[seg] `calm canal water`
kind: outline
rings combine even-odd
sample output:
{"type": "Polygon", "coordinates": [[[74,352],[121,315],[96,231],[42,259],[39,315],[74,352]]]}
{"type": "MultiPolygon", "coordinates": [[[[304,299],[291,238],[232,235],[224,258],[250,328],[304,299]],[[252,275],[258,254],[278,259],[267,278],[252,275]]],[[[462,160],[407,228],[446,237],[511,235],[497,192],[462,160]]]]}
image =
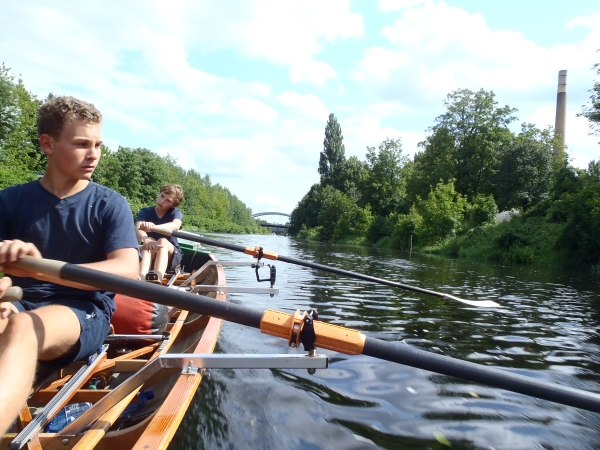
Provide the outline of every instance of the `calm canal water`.
{"type": "MultiPolygon", "coordinates": [[[[368,336],[466,360],[581,389],[600,393],[600,275],[526,266],[512,266],[418,255],[409,260],[406,254],[383,250],[309,243],[278,236],[209,235],[214,238],[239,245],[257,245],[280,254],[452,294],[467,299],[492,299],[503,305],[502,309],[474,308],[464,304],[364,282],[279,262],[275,263],[280,294],[272,298],[267,295],[230,294],[229,301],[263,310],[269,308],[285,311],[318,309],[320,320],[360,330],[368,336]]],[[[320,350],[330,357],[330,368],[309,375],[306,370],[209,370],[170,449],[450,449],[547,449],[600,449],[600,414],[593,413],[364,356],[351,356],[320,350]]],[[[302,353],[302,349],[289,348],[283,340],[260,334],[259,330],[224,322],[217,349],[221,353],[302,353]]],[[[225,268],[229,285],[259,286],[252,268],[225,268]]],[[[221,249],[211,249],[220,260],[250,261],[249,256],[221,249]]],[[[262,276],[267,277],[268,271],[263,267],[262,276]]]]}

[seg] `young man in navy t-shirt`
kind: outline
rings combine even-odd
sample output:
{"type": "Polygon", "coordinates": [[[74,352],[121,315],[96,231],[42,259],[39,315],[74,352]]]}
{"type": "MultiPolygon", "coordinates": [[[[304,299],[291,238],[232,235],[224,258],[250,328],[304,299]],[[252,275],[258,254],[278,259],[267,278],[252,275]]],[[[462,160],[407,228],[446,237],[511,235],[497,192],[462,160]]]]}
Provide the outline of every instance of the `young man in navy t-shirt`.
{"type": "Polygon", "coordinates": [[[0,406],[0,435],[5,432],[17,416],[30,392],[38,360],[64,365],[93,354],[100,346],[108,333],[110,320],[115,308],[114,294],[69,281],[52,279],[40,274],[3,265],[25,256],[55,259],[130,278],[137,279],[138,257],[137,244],[131,211],[125,199],[114,191],[91,182],[91,177],[100,159],[102,140],[100,130],[102,116],[94,106],[71,97],[52,97],[39,109],[37,123],[40,146],[48,157],[46,171],[39,180],[7,188],[0,192],[0,270],[10,275],[0,279],[0,297],[13,282],[24,289],[23,300],[13,303],[0,303],[0,406]]]}
{"type": "Polygon", "coordinates": [[[166,236],[151,231],[154,225],[161,225],[168,228],[172,231],[176,231],[181,228],[183,216],[178,207],[183,201],[184,197],[182,188],[175,184],[167,184],[162,186],[154,207],[147,207],[140,210],[138,214],[138,220],[136,224],[136,231],[138,239],[142,242],[140,268],[140,277],[143,281],[153,275],[161,283],[167,270],[176,268],[181,263],[182,253],[176,237],[166,236]],[[153,260],[153,273],[148,275],[153,260]]]}

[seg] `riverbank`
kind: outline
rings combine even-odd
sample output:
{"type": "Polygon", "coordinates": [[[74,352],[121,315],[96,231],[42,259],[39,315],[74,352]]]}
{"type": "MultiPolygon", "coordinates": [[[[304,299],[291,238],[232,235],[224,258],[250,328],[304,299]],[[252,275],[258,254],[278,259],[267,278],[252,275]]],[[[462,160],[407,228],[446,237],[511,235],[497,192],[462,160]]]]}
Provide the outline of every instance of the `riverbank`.
{"type": "MultiPolygon", "coordinates": [[[[583,264],[568,254],[561,240],[567,226],[566,222],[553,222],[542,216],[531,214],[529,215],[515,216],[510,220],[483,225],[446,239],[433,245],[419,245],[418,241],[413,241],[412,252],[434,254],[463,258],[482,259],[511,264],[537,264],[553,266],[566,266],[598,270],[598,266],[590,264],[583,264]]],[[[346,245],[391,249],[408,251],[409,243],[392,235],[383,238],[374,243],[370,242],[366,236],[349,236],[339,239],[333,239],[332,243],[346,245]]],[[[313,229],[302,230],[296,238],[316,242],[321,241],[318,227],[313,229]]]]}

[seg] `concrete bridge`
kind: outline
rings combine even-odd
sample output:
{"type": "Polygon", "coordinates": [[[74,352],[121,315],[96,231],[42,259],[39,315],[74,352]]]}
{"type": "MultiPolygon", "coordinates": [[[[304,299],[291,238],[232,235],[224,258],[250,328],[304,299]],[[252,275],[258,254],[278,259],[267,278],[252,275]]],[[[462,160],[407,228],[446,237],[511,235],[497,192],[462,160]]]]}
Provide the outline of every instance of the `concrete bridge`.
{"type": "MultiPolygon", "coordinates": [[[[262,226],[273,228],[282,228],[286,229],[289,228],[289,221],[285,223],[275,223],[271,221],[269,222],[265,221],[261,221],[262,226]]],[[[256,218],[264,216],[279,216],[289,218],[290,214],[283,213],[279,212],[260,212],[252,215],[252,217],[256,218]]]]}

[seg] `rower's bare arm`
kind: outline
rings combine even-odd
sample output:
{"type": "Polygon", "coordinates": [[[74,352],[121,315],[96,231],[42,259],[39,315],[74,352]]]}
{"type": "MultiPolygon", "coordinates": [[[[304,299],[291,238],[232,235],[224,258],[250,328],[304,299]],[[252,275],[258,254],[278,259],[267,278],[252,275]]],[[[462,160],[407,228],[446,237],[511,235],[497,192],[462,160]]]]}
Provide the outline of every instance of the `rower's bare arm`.
{"type": "Polygon", "coordinates": [[[143,221],[138,221],[135,226],[136,236],[140,242],[144,240],[144,238],[148,237],[147,233],[151,230],[155,223],[143,221]]]}
{"type": "Polygon", "coordinates": [[[173,221],[164,225],[164,226],[168,227],[171,231],[177,231],[181,228],[182,224],[182,221],[179,219],[174,219],[173,221]]]}
{"type": "MultiPolygon", "coordinates": [[[[148,235],[144,232],[152,231],[153,227],[157,225],[153,224],[155,223],[149,222],[138,221],[136,224],[136,233],[139,240],[143,240],[144,237],[148,235]]],[[[174,219],[173,221],[159,225],[161,229],[167,229],[170,231],[176,231],[180,229],[182,225],[182,221],[179,219],[174,219]]]]}
{"type": "Polygon", "coordinates": [[[93,263],[81,264],[80,266],[89,268],[128,278],[138,279],[139,271],[139,255],[137,249],[131,248],[124,248],[108,253],[106,260],[93,263]]]}
{"type": "MultiPolygon", "coordinates": [[[[84,290],[96,290],[96,288],[70,281],[52,278],[40,273],[35,272],[8,266],[4,267],[3,263],[16,261],[24,256],[29,256],[41,258],[41,254],[33,244],[15,240],[16,241],[3,241],[0,245],[0,270],[14,276],[35,278],[42,281],[48,281],[67,286],[84,290]]],[[[124,248],[113,251],[107,254],[107,259],[99,262],[85,264],[81,264],[81,266],[101,271],[134,279],[138,278],[139,255],[137,249],[133,248],[124,248]]]]}

